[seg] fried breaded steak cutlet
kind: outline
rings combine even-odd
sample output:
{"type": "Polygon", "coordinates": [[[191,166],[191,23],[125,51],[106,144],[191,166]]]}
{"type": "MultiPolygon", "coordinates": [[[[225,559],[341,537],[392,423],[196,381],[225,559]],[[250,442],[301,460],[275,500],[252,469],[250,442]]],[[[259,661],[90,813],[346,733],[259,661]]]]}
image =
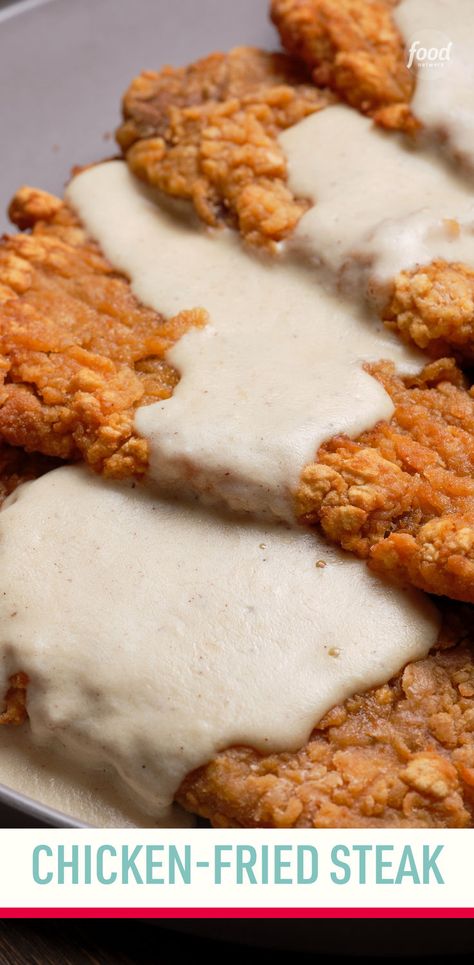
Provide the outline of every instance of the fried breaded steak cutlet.
{"type": "Polygon", "coordinates": [[[300,752],[264,756],[247,747],[227,750],[185,780],[178,794],[178,801],[193,812],[210,819],[215,826],[268,827],[427,827],[471,827],[474,815],[474,668],[472,644],[466,644],[437,652],[409,666],[390,683],[362,696],[355,696],[327,714],[300,752]]]}
{"type": "Polygon", "coordinates": [[[466,265],[458,263],[448,263],[438,260],[426,266],[418,267],[399,273],[394,280],[391,294],[381,313],[381,317],[389,327],[398,331],[404,340],[413,343],[433,357],[440,357],[447,354],[454,354],[459,361],[471,364],[474,357],[474,270],[466,265]]]}
{"type": "MultiPolygon", "coordinates": [[[[277,140],[277,134],[332,102],[327,92],[313,87],[295,60],[241,46],[225,54],[216,53],[185,68],[165,68],[158,72],[147,71],[133,80],[123,99],[124,120],[116,136],[133,174],[171,196],[189,200],[204,223],[215,227],[224,222],[238,229],[246,242],[269,249],[290,235],[309,206],[308,200],[294,197],[288,187],[286,158],[277,140]]],[[[380,316],[400,335],[435,357],[453,353],[461,360],[474,358],[474,272],[466,265],[437,262],[400,273],[393,281],[393,290],[380,316]]],[[[327,22],[339,40],[345,35],[338,21],[353,23],[358,37],[366,23],[356,18],[358,0],[350,0],[340,6],[330,0],[313,0],[319,11],[318,30],[327,22]]],[[[368,40],[362,62],[375,70],[374,91],[380,76],[372,45],[368,40]]],[[[297,6],[300,21],[312,23],[311,17],[306,2],[297,6]]],[[[373,7],[390,20],[388,7],[377,0],[373,7]]],[[[275,17],[285,4],[290,8],[294,0],[282,0],[274,5],[275,17]]],[[[303,57],[301,47],[295,42],[294,51],[303,57]]],[[[390,48],[388,39],[380,46],[390,48]]],[[[372,103],[384,103],[381,96],[372,103]]],[[[316,71],[315,81],[322,82],[316,71]]]]}
{"type": "Polygon", "coordinates": [[[409,104],[413,92],[414,82],[406,63],[406,55],[403,40],[393,20],[392,11],[398,0],[271,0],[271,16],[280,33],[283,45],[289,53],[298,56],[310,68],[315,84],[330,87],[342,100],[371,117],[384,126],[414,132],[418,125],[410,110],[409,104]]]}
{"type": "Polygon", "coordinates": [[[354,441],[344,437],[334,438],[320,449],[315,463],[306,467],[296,501],[296,513],[304,521],[318,523],[329,538],[360,557],[370,560],[371,569],[405,584],[410,583],[429,592],[474,603],[474,391],[466,389],[463,376],[451,359],[430,363],[417,379],[400,379],[388,363],[369,366],[369,371],[384,385],[396,407],[391,422],[381,422],[354,441]]]}
{"type": "Polygon", "coordinates": [[[126,279],[112,268],[64,202],[46,193],[25,187],[17,193],[9,209],[12,220],[21,228],[32,228],[31,233],[5,237],[0,243],[0,368],[2,380],[0,391],[0,437],[9,444],[64,460],[82,459],[98,471],[117,478],[145,472],[148,456],[147,443],[133,431],[134,409],[169,396],[179,376],[164,359],[165,351],[191,326],[206,323],[204,310],[186,311],[168,320],[137,302],[126,279]]]}
{"type": "MultiPolygon", "coordinates": [[[[189,810],[210,820],[214,826],[271,827],[471,827],[474,816],[474,644],[462,641],[472,627],[472,612],[453,609],[447,616],[438,648],[425,659],[406,666],[403,671],[387,684],[362,695],[355,695],[330,711],[316,727],[306,745],[299,752],[264,755],[248,747],[233,747],[218,754],[210,763],[187,776],[177,794],[177,801],[189,810]]],[[[21,725],[27,718],[27,676],[20,672],[12,675],[0,724],[21,725]]]]}
{"type": "Polygon", "coordinates": [[[266,53],[253,48],[239,47],[226,54],[216,53],[185,68],[166,67],[159,72],[147,71],[135,78],[123,98],[123,123],[118,130],[117,139],[134,174],[171,196],[191,200],[202,221],[211,226],[227,222],[237,226],[246,240],[252,244],[269,247],[289,235],[308,206],[304,199],[295,198],[287,186],[287,170],[285,156],[277,141],[278,133],[325,106],[330,100],[329,95],[313,86],[303,65],[284,55],[266,53]]]}
{"type": "Polygon", "coordinates": [[[0,713],[0,724],[8,724],[18,726],[24,723],[28,716],[26,707],[27,695],[27,689],[29,681],[27,676],[24,672],[19,672],[10,677],[10,685],[4,699],[5,707],[2,713],[0,713]]]}
{"type": "MultiPolygon", "coordinates": [[[[64,460],[84,459],[94,470],[119,478],[147,471],[148,445],[132,428],[136,407],[170,396],[179,376],[164,359],[165,351],[192,324],[204,324],[205,310],[186,311],[169,321],[137,302],[126,279],[114,271],[65,204],[52,196],[26,189],[17,194],[10,209],[20,227],[32,226],[32,233],[5,239],[0,245],[1,322],[0,366],[5,378],[0,394],[0,437],[9,444],[64,460]]],[[[388,365],[372,366],[371,372],[387,389],[397,408],[391,422],[382,422],[355,441],[336,437],[320,449],[315,462],[305,468],[296,497],[296,513],[301,522],[320,525],[328,537],[366,560],[386,576],[440,595],[474,603],[474,397],[453,360],[433,362],[417,380],[401,380],[388,365]]]]}

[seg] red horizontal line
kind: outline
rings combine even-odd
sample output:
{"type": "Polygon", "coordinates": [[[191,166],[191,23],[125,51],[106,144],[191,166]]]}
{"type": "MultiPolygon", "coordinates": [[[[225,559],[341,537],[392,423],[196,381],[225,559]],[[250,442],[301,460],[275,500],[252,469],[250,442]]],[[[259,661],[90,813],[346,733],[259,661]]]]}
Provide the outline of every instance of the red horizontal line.
{"type": "Polygon", "coordinates": [[[408,919],[455,918],[474,918],[474,908],[240,908],[47,908],[0,908],[0,918],[80,918],[181,919],[269,919],[277,918],[294,919],[326,919],[397,918],[408,919]]]}

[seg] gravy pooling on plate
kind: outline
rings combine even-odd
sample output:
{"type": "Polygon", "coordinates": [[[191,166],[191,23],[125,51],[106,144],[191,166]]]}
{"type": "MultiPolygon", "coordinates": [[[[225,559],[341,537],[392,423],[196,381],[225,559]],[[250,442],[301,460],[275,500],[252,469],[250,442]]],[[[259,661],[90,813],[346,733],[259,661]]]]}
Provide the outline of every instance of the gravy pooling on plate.
{"type": "Polygon", "coordinates": [[[0,617],[3,691],[18,666],[28,674],[28,728],[35,746],[75,761],[81,774],[88,768],[100,778],[103,767],[113,770],[109,780],[154,820],[167,821],[168,810],[185,776],[230,745],[248,745],[264,752],[299,749],[327,710],[353,693],[383,683],[408,662],[423,657],[435,642],[439,629],[436,611],[422,594],[386,587],[360,563],[311,534],[289,526],[223,515],[191,503],[165,502],[144,486],[108,483],[80,467],[63,467],[17,489],[0,514],[0,563],[3,572],[0,617]]]}
{"type": "Polygon", "coordinates": [[[391,417],[394,407],[386,391],[362,369],[365,361],[391,358],[402,371],[415,373],[423,366],[422,356],[404,346],[367,312],[316,285],[312,272],[292,258],[270,259],[245,250],[232,231],[209,234],[182,209],[160,207],[157,197],[132,177],[124,161],[95,166],[72,179],[66,197],[113,265],[129,276],[133,291],[143,302],[171,315],[185,307],[204,306],[209,315],[208,325],[183,336],[167,357],[181,375],[171,400],[138,409],[134,425],[150,444],[150,477],[158,486],[175,492],[195,493],[207,501],[223,502],[235,510],[290,520],[294,518],[293,498],[304,466],[313,459],[320,444],[338,432],[355,436],[379,420],[391,417]]]}
{"type": "Polygon", "coordinates": [[[393,16],[405,42],[408,64],[416,69],[416,86],[411,106],[414,114],[423,125],[428,135],[434,135],[456,160],[460,160],[472,171],[474,167],[474,108],[472,94],[474,82],[474,67],[472,55],[472,47],[474,39],[474,7],[471,0],[403,0],[393,8],[393,16]],[[434,51],[434,57],[429,56],[430,51],[434,51]]]}
{"type": "Polygon", "coordinates": [[[329,107],[294,126],[280,136],[289,164],[289,184],[294,193],[312,199],[313,205],[300,221],[288,245],[320,269],[326,282],[335,286],[342,282],[353,299],[358,287],[364,295],[368,286],[383,305],[394,279],[402,271],[429,264],[435,260],[474,265],[474,202],[472,178],[442,159],[433,151],[414,144],[396,133],[383,131],[371,121],[345,105],[329,107]]]}

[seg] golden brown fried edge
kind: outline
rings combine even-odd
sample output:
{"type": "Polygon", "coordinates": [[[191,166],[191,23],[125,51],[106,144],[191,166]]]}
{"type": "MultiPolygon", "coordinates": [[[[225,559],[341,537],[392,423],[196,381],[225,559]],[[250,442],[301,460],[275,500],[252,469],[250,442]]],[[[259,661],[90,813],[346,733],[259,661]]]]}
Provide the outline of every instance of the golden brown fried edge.
{"type": "Polygon", "coordinates": [[[123,123],[117,131],[117,139],[133,173],[143,180],[174,197],[190,200],[200,218],[207,224],[214,227],[225,222],[237,226],[248,243],[270,248],[290,233],[308,206],[304,199],[295,198],[287,186],[287,170],[285,156],[277,141],[278,133],[326,105],[331,95],[311,85],[305,67],[286,55],[268,53],[249,47],[238,47],[226,54],[216,53],[183,68],[166,67],[158,72],[146,71],[133,80],[123,99],[123,123]]]}
{"type": "MultiPolygon", "coordinates": [[[[148,455],[147,444],[132,428],[135,407],[169,396],[178,377],[164,357],[166,350],[192,324],[205,323],[204,309],[186,312],[169,321],[141,305],[133,296],[128,281],[113,270],[66,205],[58,199],[30,188],[16,194],[10,211],[21,227],[30,226],[32,234],[19,234],[0,242],[0,368],[5,379],[0,394],[0,437],[9,444],[70,461],[79,458],[106,475],[118,477],[145,473],[148,455]]],[[[371,367],[372,374],[382,382],[396,404],[395,416],[354,441],[337,437],[321,448],[313,463],[305,468],[296,497],[296,513],[303,523],[320,524],[328,537],[365,559],[386,576],[440,594],[474,603],[474,399],[463,376],[451,359],[432,362],[416,380],[401,380],[386,363],[371,367]]]]}
{"type": "MultiPolygon", "coordinates": [[[[166,67],[159,72],[147,71],[135,78],[123,98],[123,122],[116,135],[132,173],[167,194],[190,201],[205,224],[216,227],[224,222],[238,229],[247,243],[273,250],[279,241],[289,236],[308,207],[308,200],[294,197],[288,187],[286,159],[277,139],[279,132],[331,104],[329,92],[312,86],[302,64],[291,58],[241,46],[226,54],[216,53],[184,68],[166,67]]],[[[466,266],[439,262],[399,274],[393,281],[393,290],[380,316],[406,340],[427,351],[431,358],[453,353],[460,361],[474,358],[474,272],[466,266]]],[[[319,32],[331,28],[331,42],[321,37],[321,56],[327,58],[337,50],[336,41],[350,47],[360,41],[368,27],[364,20],[357,19],[357,3],[318,3],[298,3],[295,30],[305,29],[319,32]]],[[[368,39],[362,56],[375,90],[395,44],[393,56],[398,64],[401,42],[390,33],[384,35],[380,64],[375,41],[368,39]]],[[[383,2],[373,4],[384,21],[390,21],[390,10],[383,2]]],[[[377,97],[364,101],[365,109],[384,102],[384,86],[377,97]]],[[[285,33],[284,40],[300,56],[304,56],[299,43],[290,44],[285,33]]],[[[330,83],[331,76],[315,74],[316,83],[330,83]]],[[[392,96],[397,97],[398,85],[388,84],[392,96]]],[[[358,87],[350,87],[354,102],[358,87]]],[[[375,18],[376,38],[381,24],[375,18]]],[[[294,0],[288,0],[288,17],[294,0]]]]}
{"type": "MultiPolygon", "coordinates": [[[[263,757],[250,749],[237,748],[221,753],[212,763],[187,778],[178,795],[180,802],[219,825],[274,826],[469,826],[472,822],[473,751],[472,746],[474,675],[471,644],[466,642],[452,649],[442,650],[409,667],[390,684],[362,696],[356,696],[326,716],[301,752],[263,757]]],[[[344,459],[336,469],[349,496],[349,510],[361,508],[354,495],[366,500],[370,521],[358,537],[366,548],[385,544],[386,536],[379,538],[389,524],[384,516],[388,491],[381,459],[405,489],[408,507],[390,521],[396,537],[403,525],[416,534],[422,518],[420,506],[412,505],[414,479],[421,491],[425,485],[430,508],[437,485],[442,497],[436,512],[453,510],[453,496],[472,498],[467,473],[472,457],[472,399],[455,364],[449,361],[434,363],[411,386],[397,377],[390,365],[380,365],[373,368],[398,405],[392,423],[382,423],[358,441],[336,439],[320,451],[318,465],[325,472],[334,454],[344,459]],[[377,481],[380,486],[378,510],[373,496],[374,478],[366,479],[360,465],[351,467],[357,478],[347,479],[346,452],[367,458],[367,450],[376,461],[377,481]],[[443,477],[451,483],[444,494],[439,482],[443,477]],[[428,474],[444,463],[439,478],[428,474]]],[[[10,492],[17,483],[51,466],[46,459],[35,467],[36,458],[4,446],[3,491],[10,492]]],[[[40,218],[39,237],[60,237],[71,245],[70,227],[79,231],[76,240],[89,251],[89,243],[66,207],[55,198],[57,220],[50,223],[40,218]]],[[[20,724],[26,717],[27,677],[20,672],[12,677],[1,722],[20,724]]],[[[51,206],[50,197],[26,192],[35,205],[16,202],[25,219],[28,213],[33,227],[44,204],[51,206]]],[[[41,261],[41,270],[63,278],[64,260],[41,261]]],[[[21,309],[22,351],[29,338],[28,318],[21,309]]],[[[326,502],[320,518],[328,530],[328,508],[344,508],[344,499],[339,507],[326,502]]],[[[460,620],[464,628],[470,625],[470,610],[460,620]]],[[[467,632],[457,627],[449,643],[467,632]]],[[[340,484],[326,490],[340,496],[340,484]]],[[[74,275],[79,261],[67,266],[74,275]]],[[[51,299],[59,297],[53,285],[51,299]]],[[[353,546],[361,556],[367,551],[353,546]]],[[[102,258],[95,245],[93,254],[102,258]]]]}
{"type": "MultiPolygon", "coordinates": [[[[437,648],[425,659],[407,665],[392,681],[363,695],[355,695],[327,713],[301,751],[264,756],[248,747],[235,747],[218,754],[209,764],[190,774],[181,785],[176,798],[187,809],[210,820],[214,826],[269,827],[472,827],[474,814],[474,649],[472,641],[473,612],[466,608],[445,609],[445,624],[437,648]]],[[[27,718],[27,675],[19,673],[12,677],[0,723],[20,724],[27,718]]]]}
{"type": "Polygon", "coordinates": [[[472,827],[474,811],[474,669],[472,644],[462,644],[451,650],[443,650],[408,666],[387,685],[351,699],[330,711],[316,728],[307,744],[299,752],[263,756],[250,748],[234,748],[219,754],[213,761],[185,779],[177,797],[181,804],[219,826],[268,827],[472,827]]]}
{"type": "Polygon", "coordinates": [[[300,58],[310,68],[315,85],[330,87],[340,98],[353,107],[371,116],[383,126],[414,132],[418,125],[409,108],[414,86],[413,78],[407,66],[404,44],[391,14],[398,0],[271,0],[271,17],[279,32],[283,45],[289,53],[300,58]]]}
{"type": "Polygon", "coordinates": [[[432,363],[416,378],[399,378],[390,362],[366,367],[386,388],[396,408],[391,422],[381,422],[355,440],[337,436],[321,447],[314,462],[305,468],[296,498],[296,513],[302,522],[319,524],[328,538],[362,558],[368,559],[372,568],[382,575],[405,585],[410,583],[428,592],[474,603],[474,396],[453,360],[445,359],[432,363]]]}
{"type": "Polygon", "coordinates": [[[134,432],[133,419],[135,408],[169,397],[178,379],[177,373],[164,359],[165,352],[190,326],[206,324],[206,312],[192,307],[169,320],[137,302],[126,279],[112,268],[66,204],[54,196],[32,188],[23,188],[15,196],[10,207],[10,217],[24,232],[2,238],[0,245],[0,438],[12,445],[68,461],[81,458],[95,470],[115,478],[145,473],[148,457],[147,443],[134,432]]]}

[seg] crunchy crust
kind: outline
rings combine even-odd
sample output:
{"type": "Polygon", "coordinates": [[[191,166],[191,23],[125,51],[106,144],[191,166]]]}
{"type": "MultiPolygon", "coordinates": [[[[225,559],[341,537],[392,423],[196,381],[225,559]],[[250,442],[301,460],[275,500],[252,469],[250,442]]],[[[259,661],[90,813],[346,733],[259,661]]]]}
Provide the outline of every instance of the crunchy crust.
{"type": "Polygon", "coordinates": [[[394,280],[392,294],[381,315],[388,327],[398,330],[404,339],[412,342],[434,357],[454,353],[458,359],[471,362],[474,357],[474,271],[464,264],[435,261],[429,265],[400,273],[394,280]]]}
{"type": "MultiPolygon", "coordinates": [[[[83,458],[96,470],[118,477],[146,470],[147,444],[132,432],[135,407],[170,395],[178,377],[162,356],[189,325],[206,323],[203,311],[188,312],[169,322],[136,302],[125,279],[114,271],[62,201],[32,189],[22,189],[11,204],[12,221],[33,233],[5,239],[0,246],[1,369],[5,378],[0,400],[0,435],[12,443],[63,459],[83,458]]],[[[470,641],[409,665],[389,684],[350,699],[326,715],[301,751],[264,757],[249,748],[232,748],[187,778],[177,795],[181,803],[219,826],[330,827],[472,827],[474,806],[474,660],[470,641]]],[[[320,449],[317,462],[306,469],[296,501],[301,521],[321,524],[326,534],[390,577],[474,603],[474,400],[453,360],[432,363],[418,380],[401,380],[387,363],[370,367],[397,404],[391,423],[382,423],[355,442],[338,437],[320,449]]],[[[145,133],[127,150],[130,165],[162,189],[192,199],[201,217],[213,224],[234,219],[249,242],[269,246],[293,229],[306,204],[289,196],[283,157],[270,176],[265,164],[277,131],[317,107],[301,90],[280,100],[285,85],[254,79],[255,94],[238,93],[238,84],[249,90],[241,56],[233,63],[216,55],[215,72],[226,77],[210,105],[190,104],[187,72],[143,76],[133,94],[153,91],[167,124],[181,124],[186,136],[175,144],[161,133],[150,140],[165,139],[165,152],[159,162],[161,183],[152,179],[156,157],[145,133]],[[211,124],[217,127],[215,155],[210,152],[205,181],[195,167],[211,124]],[[189,162],[179,191],[164,184],[185,145],[189,162]],[[247,182],[239,142],[254,131],[247,182]],[[262,148],[262,175],[254,165],[257,144],[262,148]]],[[[469,342],[471,280],[463,266],[433,265],[423,273],[429,279],[423,291],[419,272],[400,275],[384,317],[407,337],[438,353],[452,343],[463,353],[469,342]],[[453,295],[449,305],[443,295],[445,288],[453,295]],[[460,294],[460,278],[467,282],[460,294]]],[[[0,497],[53,465],[4,446],[0,454],[0,497]]],[[[0,723],[20,724],[26,719],[27,677],[20,672],[11,678],[0,723]]],[[[138,122],[136,112],[120,129],[125,142],[138,122]]],[[[246,71],[267,71],[260,56],[246,61],[246,71]]],[[[472,616],[467,609],[461,623],[470,627],[472,616]]]]}
{"type": "Polygon", "coordinates": [[[117,139],[134,174],[172,196],[191,200],[200,218],[211,227],[225,222],[237,225],[248,243],[270,248],[290,233],[308,206],[304,199],[295,198],[287,187],[286,159],[277,142],[277,133],[328,104],[329,95],[309,84],[304,67],[285,55],[265,53],[253,48],[239,47],[227,54],[215,53],[185,68],[166,67],[159,72],[146,71],[133,80],[123,99],[123,123],[118,130],[117,139]]]}
{"type": "Polygon", "coordinates": [[[10,677],[10,686],[5,696],[5,709],[0,715],[0,725],[7,724],[18,726],[22,724],[27,718],[26,700],[27,696],[27,688],[29,680],[26,674],[22,672],[18,672],[10,677]]]}
{"type": "Polygon", "coordinates": [[[62,200],[34,188],[21,188],[10,205],[10,217],[21,229],[30,228],[32,233],[4,237],[0,243],[0,376],[0,437],[9,444],[62,459],[83,459],[96,470],[117,478],[145,472],[148,456],[147,442],[134,433],[133,418],[135,408],[169,396],[178,379],[177,373],[164,359],[164,353],[190,326],[205,324],[206,314],[202,309],[190,310],[168,320],[137,302],[126,279],[114,270],[62,200]]]}
{"type": "Polygon", "coordinates": [[[413,78],[407,67],[403,41],[391,15],[397,0],[272,0],[271,16],[278,29],[284,46],[288,52],[301,58],[311,70],[314,82],[318,85],[328,86],[350,105],[371,116],[383,126],[414,132],[418,126],[409,108],[413,87],[413,78]]]}
{"type": "Polygon", "coordinates": [[[426,591],[474,603],[474,393],[465,389],[464,378],[452,359],[430,363],[417,379],[400,379],[389,362],[367,367],[384,386],[395,404],[395,414],[390,422],[381,422],[354,442],[344,436],[334,438],[319,450],[316,462],[306,467],[296,499],[297,514],[305,523],[319,523],[329,538],[362,558],[369,559],[371,568],[401,583],[410,583],[426,591]]]}
{"type": "Polygon", "coordinates": [[[234,748],[219,754],[212,762],[186,778],[177,797],[185,807],[212,821],[215,826],[272,827],[472,827],[474,811],[474,666],[472,645],[464,644],[449,650],[441,651],[408,666],[389,684],[348,700],[325,716],[302,751],[264,756],[249,748],[234,748]]]}
{"type": "MultiPolygon", "coordinates": [[[[180,803],[218,825],[343,827],[347,826],[472,827],[474,772],[474,664],[471,644],[464,643],[406,667],[390,684],[351,699],[329,712],[300,752],[263,757],[249,748],[232,748],[186,779],[178,795],[180,803]]],[[[387,363],[372,368],[397,403],[396,415],[390,424],[381,424],[358,441],[334,440],[320,451],[315,476],[310,478],[310,505],[305,504],[305,521],[320,520],[327,534],[343,543],[336,528],[364,508],[365,523],[349,533],[352,549],[385,572],[387,555],[380,560],[376,553],[397,537],[410,537],[418,549],[426,520],[445,526],[466,517],[472,494],[474,403],[455,364],[450,360],[431,364],[420,379],[405,384],[387,363]],[[331,484],[316,508],[314,478],[326,479],[329,468],[331,484]]],[[[32,278],[20,293],[10,285],[2,310],[18,321],[7,337],[15,340],[6,361],[18,366],[19,350],[39,335],[35,326],[39,306],[47,306],[48,320],[60,318],[58,305],[70,309],[70,290],[81,303],[87,290],[87,306],[104,305],[103,279],[118,286],[115,313],[123,305],[134,307],[132,342],[118,342],[119,323],[110,324],[110,311],[88,334],[87,352],[101,348],[99,359],[125,357],[131,375],[135,340],[148,337],[148,324],[166,326],[166,322],[133,301],[127,282],[112,271],[63,203],[36,192],[16,195],[14,217],[25,227],[33,227],[33,235],[18,237],[30,245],[26,259],[24,248],[14,248],[13,266],[3,247],[1,253],[16,284],[28,270],[32,278]],[[69,301],[63,302],[63,281],[69,301]],[[38,241],[40,254],[30,250],[38,241]]],[[[11,492],[17,483],[51,467],[52,462],[3,446],[0,465],[3,493],[11,492]]],[[[27,676],[20,672],[11,677],[0,724],[21,724],[27,716],[27,676]]],[[[42,371],[41,392],[48,398],[51,370],[36,360],[48,357],[43,343],[35,342],[34,364],[42,371]]],[[[446,592],[446,574],[454,572],[439,558],[432,572],[445,582],[434,591],[446,592]]],[[[420,585],[421,569],[414,554],[409,579],[420,585]]],[[[457,567],[450,593],[459,597],[461,565],[457,567]]],[[[470,627],[471,615],[469,611],[457,615],[464,627],[470,627]]],[[[399,558],[388,570],[404,579],[399,558]]],[[[85,334],[83,323],[71,327],[66,332],[85,334]]],[[[18,383],[5,382],[14,397],[18,383]]],[[[445,639],[445,645],[460,637],[457,625],[452,639],[445,639]]],[[[130,463],[121,460],[120,471],[129,471],[130,463]]],[[[67,351],[61,343],[57,352],[61,360],[67,351]]],[[[472,566],[465,553],[460,564],[472,566]]],[[[24,429],[18,408],[19,431],[24,429]]],[[[27,437],[30,446],[38,437],[27,437]]]]}
{"type": "MultiPolygon", "coordinates": [[[[291,58],[241,46],[226,54],[216,53],[185,68],[165,68],[159,72],[146,71],[134,79],[123,99],[124,121],[116,134],[132,172],[139,178],[174,197],[190,200],[202,221],[214,228],[224,221],[240,230],[247,242],[273,250],[277,242],[289,236],[308,207],[306,200],[294,198],[288,188],[286,160],[276,138],[279,132],[331,103],[327,92],[310,86],[302,68],[291,58]]],[[[380,0],[274,0],[273,14],[288,48],[313,66],[316,56],[320,65],[312,71],[316,83],[328,84],[353,105],[388,123],[402,108],[395,98],[409,95],[411,78],[400,55],[401,43],[390,18],[390,5],[380,0]],[[359,87],[350,71],[359,72],[359,87]]],[[[435,262],[428,266],[401,273],[394,281],[392,295],[380,315],[408,341],[416,343],[434,358],[453,353],[462,359],[474,357],[474,272],[464,265],[435,262]]]]}
{"type": "MultiPolygon", "coordinates": [[[[0,391],[0,435],[6,443],[62,459],[83,459],[96,470],[117,478],[146,471],[148,454],[147,443],[133,432],[134,408],[170,395],[178,376],[163,358],[166,349],[192,324],[203,324],[206,318],[204,310],[185,312],[169,321],[137,303],[125,278],[114,272],[63,201],[32,189],[22,189],[13,200],[10,213],[18,224],[33,231],[4,239],[0,246],[0,367],[5,381],[0,391]]],[[[371,566],[390,577],[435,593],[474,603],[474,400],[453,360],[432,363],[418,381],[402,381],[389,365],[372,366],[371,371],[385,386],[397,406],[391,424],[382,423],[356,441],[337,437],[321,448],[315,463],[305,468],[296,498],[297,516],[307,524],[319,523],[328,537],[363,558],[369,558],[371,566]]]]}
{"type": "MultiPolygon", "coordinates": [[[[210,820],[214,826],[274,827],[472,827],[474,812],[474,652],[472,642],[461,642],[473,625],[472,611],[446,610],[444,628],[438,645],[440,649],[423,660],[408,665],[392,681],[363,695],[355,695],[330,711],[316,727],[306,745],[298,752],[263,756],[251,748],[235,747],[220,753],[209,764],[188,775],[177,794],[177,800],[189,810],[210,820]]],[[[27,717],[27,676],[20,672],[11,677],[0,724],[21,724],[27,717]]]]}

